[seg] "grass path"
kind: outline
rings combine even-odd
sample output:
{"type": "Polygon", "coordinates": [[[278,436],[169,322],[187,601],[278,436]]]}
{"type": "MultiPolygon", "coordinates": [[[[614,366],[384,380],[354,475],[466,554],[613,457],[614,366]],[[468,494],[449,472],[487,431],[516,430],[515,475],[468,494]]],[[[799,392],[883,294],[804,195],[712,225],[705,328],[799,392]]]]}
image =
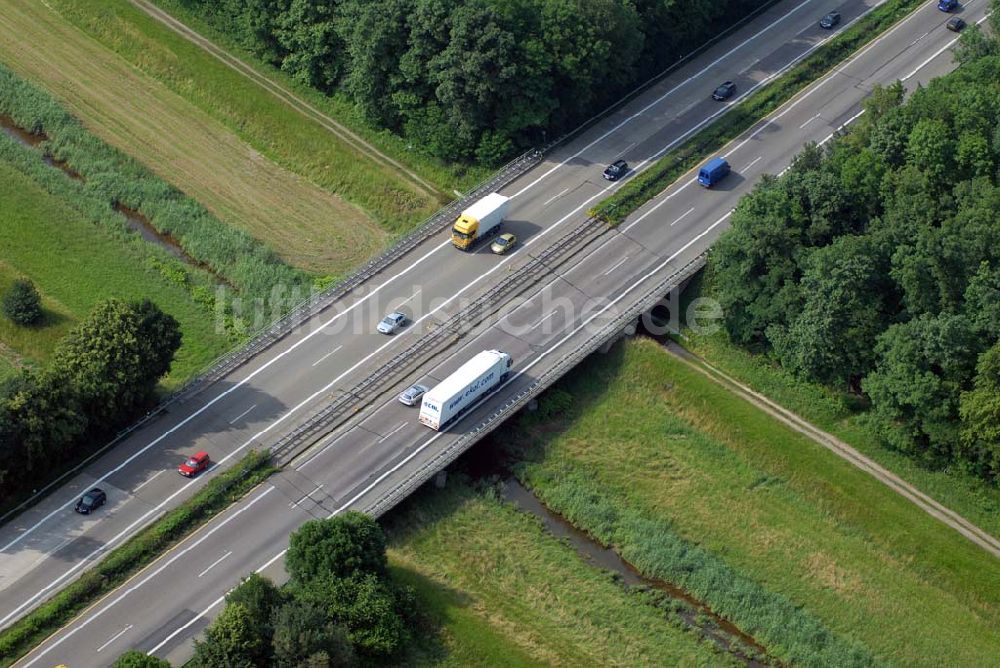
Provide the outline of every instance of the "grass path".
{"type": "Polygon", "coordinates": [[[786,409],[675,344],[671,342],[666,347],[677,359],[740,396],[763,411],[827,449],[878,480],[894,491],[910,501],[922,510],[953,529],[994,556],[1000,558],[1000,541],[954,511],[944,506],[895,474],[864,455],[840,439],[815,427],[794,413],[786,409]]]}
{"type": "MultiPolygon", "coordinates": [[[[139,159],[160,176],[199,201],[224,222],[244,229],[274,249],[286,262],[314,273],[336,275],[348,271],[382,247],[389,235],[360,208],[268,159],[215,119],[160,82],[144,74],[43,3],[32,0],[10,0],[0,15],[0,56],[15,72],[48,88],[99,137],[139,159]]],[[[106,26],[121,40],[138,39],[133,28],[109,15],[106,26]]],[[[150,48],[148,57],[173,58],[163,46],[159,52],[150,48]]]]}

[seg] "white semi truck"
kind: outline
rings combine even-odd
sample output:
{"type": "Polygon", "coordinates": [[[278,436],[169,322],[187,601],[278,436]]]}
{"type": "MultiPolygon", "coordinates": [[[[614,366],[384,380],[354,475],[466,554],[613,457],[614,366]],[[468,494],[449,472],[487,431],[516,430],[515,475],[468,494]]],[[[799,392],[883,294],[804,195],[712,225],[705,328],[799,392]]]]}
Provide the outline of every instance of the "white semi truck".
{"type": "Polygon", "coordinates": [[[502,223],[507,216],[510,198],[496,193],[491,193],[476,202],[460,214],[453,226],[452,233],[452,242],[455,247],[464,250],[471,250],[481,239],[498,234],[502,223]]]}
{"type": "Polygon", "coordinates": [[[420,422],[435,430],[443,429],[480,398],[495,389],[507,379],[513,361],[509,354],[494,350],[480,352],[424,395],[421,406],[419,417],[420,422]]]}

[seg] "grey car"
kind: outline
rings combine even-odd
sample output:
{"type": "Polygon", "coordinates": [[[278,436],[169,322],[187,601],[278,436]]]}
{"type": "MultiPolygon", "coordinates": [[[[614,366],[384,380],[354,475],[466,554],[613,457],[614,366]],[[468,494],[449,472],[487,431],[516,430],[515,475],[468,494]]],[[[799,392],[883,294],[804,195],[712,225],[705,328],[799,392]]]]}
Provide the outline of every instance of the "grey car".
{"type": "Polygon", "coordinates": [[[819,23],[820,27],[826,29],[831,29],[840,23],[841,17],[840,13],[837,11],[831,11],[822,18],[819,23]]]}
{"type": "Polygon", "coordinates": [[[735,83],[731,81],[725,81],[715,89],[712,95],[712,98],[717,101],[722,101],[727,99],[733,95],[736,89],[735,83]]]}
{"type": "Polygon", "coordinates": [[[422,397],[428,390],[426,386],[418,384],[415,384],[403,391],[398,397],[400,402],[408,406],[412,406],[419,402],[422,397]]]}
{"type": "Polygon", "coordinates": [[[404,314],[397,312],[392,312],[384,317],[377,327],[377,331],[384,334],[392,334],[399,330],[406,322],[407,318],[404,314]]]}

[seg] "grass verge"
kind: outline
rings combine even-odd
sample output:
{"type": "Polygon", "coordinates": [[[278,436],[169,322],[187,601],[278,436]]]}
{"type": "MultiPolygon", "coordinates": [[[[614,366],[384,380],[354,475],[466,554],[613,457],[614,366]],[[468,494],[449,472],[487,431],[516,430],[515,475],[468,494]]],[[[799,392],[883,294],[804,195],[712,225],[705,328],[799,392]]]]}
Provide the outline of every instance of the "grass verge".
{"type": "Polygon", "coordinates": [[[552,508],[608,545],[650,577],[665,579],[686,588],[756,638],[779,658],[807,665],[852,664],[869,660],[907,665],[986,665],[994,654],[994,630],[1000,622],[1000,589],[992,557],[871,477],[668,355],[654,341],[640,340],[619,345],[607,356],[593,356],[547,393],[538,412],[524,414],[499,432],[498,439],[525,461],[516,467],[517,475],[552,508]]]}
{"type": "Polygon", "coordinates": [[[91,604],[121,584],[203,523],[229,506],[275,471],[267,454],[251,452],[233,467],[217,476],[192,498],[112,551],[98,564],[27,616],[0,633],[0,667],[9,666],[91,604]]]}
{"type": "Polygon", "coordinates": [[[598,203],[589,213],[614,226],[621,224],[629,215],[721,148],[786,102],[803,89],[821,77],[856,51],[903,18],[922,3],[918,0],[889,0],[873,10],[794,66],[786,73],[760,89],[730,109],[720,118],[696,134],[625,185],[612,196],[598,203]]]}
{"type": "Polygon", "coordinates": [[[42,295],[45,320],[40,326],[24,328],[3,319],[0,323],[0,340],[15,353],[37,363],[44,363],[60,338],[100,300],[114,297],[137,300],[148,297],[179,321],[184,339],[168,376],[161,382],[167,390],[180,386],[231,345],[224,334],[216,331],[211,309],[211,280],[206,273],[184,268],[181,263],[126,230],[124,218],[80,183],[44,163],[38,152],[22,146],[0,133],[0,211],[4,211],[0,234],[0,291],[16,278],[27,277],[34,282],[42,295]]]}
{"type": "Polygon", "coordinates": [[[467,666],[596,665],[728,665],[730,658],[681,628],[637,590],[627,590],[608,573],[586,564],[571,547],[547,533],[540,521],[501,501],[492,487],[476,492],[453,475],[446,490],[422,490],[384,520],[389,540],[389,556],[395,577],[416,589],[429,634],[413,650],[409,663],[423,665],[467,666]]]}

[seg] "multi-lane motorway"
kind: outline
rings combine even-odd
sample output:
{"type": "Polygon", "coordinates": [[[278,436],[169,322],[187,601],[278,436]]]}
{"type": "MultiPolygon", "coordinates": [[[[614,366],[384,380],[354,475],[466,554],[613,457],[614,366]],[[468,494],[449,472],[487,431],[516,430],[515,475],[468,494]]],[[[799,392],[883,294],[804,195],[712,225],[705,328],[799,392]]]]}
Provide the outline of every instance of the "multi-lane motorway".
{"type": "MultiPolygon", "coordinates": [[[[811,1],[780,3],[565,146],[502,191],[513,198],[509,227],[523,242],[510,257],[455,251],[443,235],[422,244],[355,293],[199,396],[132,435],[35,508],[0,530],[0,622],[9,623],[143,524],[192,494],[209,476],[189,482],[174,472],[183,455],[203,448],[225,466],[253,447],[266,447],[299,422],[347,392],[389,360],[429,336],[438,337],[436,346],[422,351],[374,395],[357,400],[355,416],[257,490],[60,631],[17,665],[101,666],[132,646],[179,662],[190,655],[190,643],[217,611],[223,593],[254,569],[282,580],[281,556],[289,533],[305,520],[352,507],[369,508],[390,489],[398,488],[473,434],[478,425],[523,391],[560,373],[578,350],[591,348],[629,307],[700,255],[721,232],[736,201],[763,173],[780,173],[805,141],[821,141],[860,112],[860,102],[873,85],[903,79],[909,87],[952,68],[944,16],[928,4],[723,151],[735,172],[715,190],[702,190],[688,175],[613,231],[586,224],[586,210],[617,187],[600,178],[606,164],[623,157],[637,170],[725,108],[708,97],[717,82],[732,78],[744,93],[829,36],[815,24],[830,7],[811,1]],[[446,433],[431,432],[417,422],[415,410],[395,402],[394,393],[410,382],[440,380],[474,353],[487,348],[500,348],[515,357],[514,375],[505,387],[446,433]],[[499,284],[511,287],[492,296],[469,332],[448,338],[439,329],[473,300],[499,284]],[[81,491],[97,483],[109,493],[109,505],[87,519],[71,510],[81,491]],[[393,337],[378,335],[373,326],[384,313],[397,308],[409,312],[414,323],[393,337]],[[515,278],[530,268],[530,281],[515,278]]],[[[963,10],[967,22],[981,19],[984,0],[971,0],[963,10]]],[[[854,1],[840,8],[847,23],[867,8],[854,1]]]]}

